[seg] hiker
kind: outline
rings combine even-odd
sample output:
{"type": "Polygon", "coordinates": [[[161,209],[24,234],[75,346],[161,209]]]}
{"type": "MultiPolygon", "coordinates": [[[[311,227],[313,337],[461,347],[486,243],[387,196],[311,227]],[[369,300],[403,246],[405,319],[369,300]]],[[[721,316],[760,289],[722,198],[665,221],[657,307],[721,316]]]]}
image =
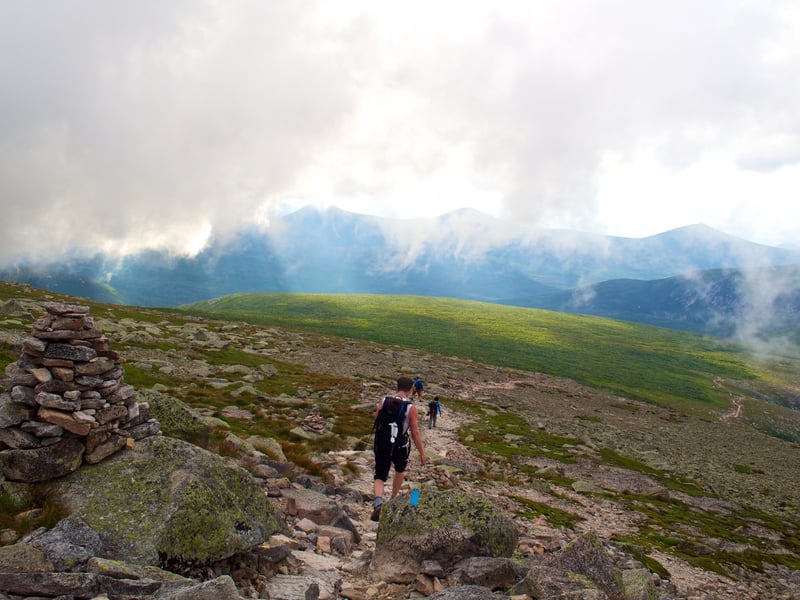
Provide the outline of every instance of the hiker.
{"type": "Polygon", "coordinates": [[[428,403],[428,428],[431,429],[436,427],[437,416],[442,414],[442,409],[440,401],[438,396],[434,396],[434,399],[428,403]]]}
{"type": "Polygon", "coordinates": [[[392,485],[392,498],[398,495],[404,480],[411,449],[409,435],[420,455],[421,466],[425,465],[426,461],[418,425],[418,408],[408,399],[414,383],[409,377],[401,376],[397,381],[397,391],[394,397],[388,396],[379,401],[376,407],[375,436],[373,448],[375,459],[374,490],[374,502],[371,520],[378,522],[383,501],[384,487],[392,465],[395,469],[392,485]],[[394,437],[389,436],[394,428],[394,437]]]}
{"type": "Polygon", "coordinates": [[[422,399],[423,387],[423,382],[420,377],[416,377],[413,382],[413,390],[411,395],[413,400],[415,395],[419,397],[420,401],[422,399]]]}

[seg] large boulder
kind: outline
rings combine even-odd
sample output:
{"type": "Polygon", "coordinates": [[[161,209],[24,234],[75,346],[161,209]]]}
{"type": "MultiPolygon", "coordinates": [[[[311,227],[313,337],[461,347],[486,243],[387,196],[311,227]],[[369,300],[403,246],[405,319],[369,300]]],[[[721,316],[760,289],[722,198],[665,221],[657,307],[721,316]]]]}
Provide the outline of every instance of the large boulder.
{"type": "Polygon", "coordinates": [[[11,449],[0,452],[0,471],[4,477],[12,481],[34,483],[57,478],[73,472],[80,467],[84,456],[85,446],[76,438],[65,438],[52,445],[29,449],[11,449]]]}
{"type": "MultiPolygon", "coordinates": [[[[525,583],[526,592],[537,598],[565,597],[568,592],[570,598],[593,600],[605,599],[618,600],[635,597],[625,593],[620,584],[631,578],[616,566],[611,555],[594,532],[588,531],[557,552],[543,556],[541,560],[534,563],[527,575],[525,583]]],[[[649,586],[643,586],[639,589],[649,594],[652,590],[652,581],[649,586]]],[[[635,586],[632,581],[627,587],[632,594],[635,586]]],[[[642,569],[636,569],[637,575],[642,573],[642,569]]]]}
{"type": "Polygon", "coordinates": [[[137,401],[141,403],[147,403],[151,413],[160,424],[162,430],[165,435],[183,440],[203,447],[207,447],[211,431],[202,414],[176,398],[153,390],[138,390],[137,395],[137,401]]]}
{"type": "Polygon", "coordinates": [[[518,535],[511,520],[502,514],[498,507],[485,497],[472,495],[460,490],[437,491],[425,489],[421,491],[418,504],[410,507],[408,495],[399,496],[385,503],[382,509],[374,554],[370,567],[370,574],[373,578],[398,583],[411,583],[422,570],[424,561],[436,561],[446,572],[464,559],[477,556],[496,557],[510,557],[516,547],[518,535]]]}
{"type": "Polygon", "coordinates": [[[98,533],[113,557],[144,565],[195,564],[210,563],[256,547],[283,528],[264,493],[249,473],[218,456],[186,442],[165,436],[153,436],[137,442],[133,449],[127,449],[96,465],[86,465],[77,471],[50,484],[68,511],[79,516],[98,533]]]}

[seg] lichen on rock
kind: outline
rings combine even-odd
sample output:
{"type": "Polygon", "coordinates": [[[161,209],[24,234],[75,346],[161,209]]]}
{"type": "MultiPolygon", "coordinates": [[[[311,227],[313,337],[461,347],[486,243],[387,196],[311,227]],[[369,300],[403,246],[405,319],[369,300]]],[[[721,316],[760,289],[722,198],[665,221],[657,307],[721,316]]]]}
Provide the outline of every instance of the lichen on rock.
{"type": "Polygon", "coordinates": [[[158,420],[165,435],[181,439],[185,441],[205,447],[208,443],[210,428],[200,413],[177,398],[151,390],[137,390],[137,397],[138,401],[147,403],[153,416],[158,420]]]}
{"type": "Polygon", "coordinates": [[[370,568],[371,574],[387,581],[404,582],[413,581],[424,560],[434,559],[447,570],[463,559],[475,556],[510,557],[516,546],[518,535],[511,521],[489,499],[459,490],[439,491],[423,488],[417,506],[410,506],[408,496],[400,496],[385,503],[381,515],[374,556],[370,568]]]}
{"type": "Polygon", "coordinates": [[[68,510],[78,514],[103,537],[105,543],[127,561],[158,566],[170,561],[198,563],[214,562],[258,545],[283,527],[260,487],[246,471],[201,448],[173,438],[160,436],[149,438],[97,465],[87,466],[66,477],[52,483],[68,510]]]}

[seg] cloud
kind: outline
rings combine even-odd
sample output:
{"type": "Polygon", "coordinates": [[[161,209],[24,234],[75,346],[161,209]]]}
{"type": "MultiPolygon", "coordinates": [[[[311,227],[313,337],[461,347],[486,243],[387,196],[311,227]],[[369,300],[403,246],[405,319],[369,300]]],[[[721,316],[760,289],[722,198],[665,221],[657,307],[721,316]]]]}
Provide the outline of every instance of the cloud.
{"type": "Polygon", "coordinates": [[[104,244],[180,246],[208,223],[224,231],[249,218],[270,195],[290,184],[352,108],[356,88],[340,70],[338,52],[325,50],[327,33],[304,23],[302,6],[257,3],[226,7],[190,2],[138,3],[135,10],[97,1],[68,6],[57,2],[5,6],[4,30],[40,32],[27,40],[22,32],[6,43],[15,45],[16,53],[4,52],[1,71],[5,85],[0,163],[0,193],[9,206],[3,254],[44,252],[49,242],[62,250],[73,244],[104,244]],[[32,236],[42,244],[26,243],[32,236]]]}
{"type": "Polygon", "coordinates": [[[679,173],[721,148],[734,154],[740,166],[766,173],[796,161],[798,87],[789,85],[798,64],[798,17],[790,2],[732,3],[722,0],[652,4],[630,0],[480,3],[410,1],[399,5],[352,0],[335,4],[311,1],[237,2],[154,0],[127,5],[93,0],[73,2],[4,2],[0,7],[0,195],[3,208],[0,263],[24,257],[46,257],[80,246],[123,252],[153,245],[186,251],[209,227],[220,236],[255,218],[265,218],[298,199],[346,206],[353,201],[383,215],[413,216],[478,204],[522,224],[552,223],[589,230],[597,224],[599,175],[609,154],[632,163],[643,147],[667,169],[679,173]]]}

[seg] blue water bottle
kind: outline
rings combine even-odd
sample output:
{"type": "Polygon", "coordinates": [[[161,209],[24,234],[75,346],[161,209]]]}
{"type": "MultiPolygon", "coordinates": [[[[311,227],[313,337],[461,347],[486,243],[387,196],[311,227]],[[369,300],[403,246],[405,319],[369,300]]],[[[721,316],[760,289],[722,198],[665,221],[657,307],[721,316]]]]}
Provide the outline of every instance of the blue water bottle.
{"type": "Polygon", "coordinates": [[[415,506],[418,504],[419,498],[419,489],[415,489],[411,491],[410,504],[410,506],[415,506]]]}

